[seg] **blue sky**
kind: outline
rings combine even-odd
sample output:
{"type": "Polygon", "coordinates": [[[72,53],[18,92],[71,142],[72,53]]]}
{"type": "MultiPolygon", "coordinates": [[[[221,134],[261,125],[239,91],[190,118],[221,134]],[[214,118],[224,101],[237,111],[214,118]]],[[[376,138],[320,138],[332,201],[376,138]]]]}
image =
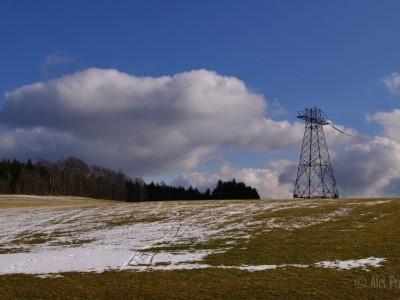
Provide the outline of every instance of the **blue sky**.
{"type": "MultiPolygon", "coordinates": [[[[256,186],[264,197],[289,197],[293,186],[291,175],[298,159],[304,125],[295,118],[297,111],[309,107],[318,106],[338,125],[352,133],[365,136],[396,148],[400,138],[396,132],[400,83],[400,21],[398,17],[400,2],[387,0],[377,1],[266,0],[262,1],[155,1],[7,1],[2,1],[0,16],[0,35],[3,41],[0,50],[0,121],[1,125],[0,156],[7,158],[31,159],[48,158],[54,160],[72,155],[79,156],[89,162],[120,169],[132,175],[179,184],[190,184],[205,187],[218,177],[236,177],[256,186]],[[146,82],[133,83],[126,78],[151,78],[152,108],[140,106],[126,120],[123,111],[138,101],[138,91],[146,82]],[[107,131],[130,133],[123,130],[126,126],[141,127],[141,134],[132,129],[131,134],[146,140],[145,147],[137,147],[138,140],[106,139],[107,131]],[[107,99],[90,98],[87,93],[100,96],[106,93],[88,89],[102,77],[110,86],[107,99]],[[198,91],[208,90],[210,82],[236,86],[233,90],[219,90],[221,85],[213,85],[211,98],[199,97],[198,91]],[[72,86],[81,92],[68,100],[63,92],[51,94],[62,85],[72,86]],[[38,95],[27,86],[42,83],[45,87],[38,95]],[[244,118],[230,134],[224,134],[236,125],[233,118],[239,118],[242,111],[244,118]],[[89,111],[73,101],[103,108],[89,111]],[[135,123],[131,121],[137,115],[146,116],[146,121],[135,123]],[[231,99],[237,96],[237,102],[225,111],[231,99]],[[127,85],[136,87],[135,91],[125,91],[127,85]],[[175,98],[164,96],[172,89],[175,98]],[[75,115],[69,114],[72,106],[77,110],[75,115]],[[211,135],[219,133],[223,142],[211,135]],[[220,109],[212,115],[207,109],[220,109]],[[163,75],[169,78],[166,82],[159,80],[163,75]],[[118,111],[112,110],[119,105],[125,108],[118,111]],[[180,96],[190,94],[190,101],[180,96]],[[197,119],[196,111],[204,114],[197,119]],[[123,97],[128,93],[130,103],[123,97]],[[102,117],[104,122],[96,124],[102,117]]],[[[394,171],[382,182],[376,178],[390,156],[387,166],[400,166],[397,155],[369,144],[349,139],[328,130],[327,139],[338,175],[339,191],[348,196],[394,195],[399,191],[400,174],[394,171]],[[354,156],[376,161],[375,165],[349,167],[347,162],[356,162],[354,156]]]]}

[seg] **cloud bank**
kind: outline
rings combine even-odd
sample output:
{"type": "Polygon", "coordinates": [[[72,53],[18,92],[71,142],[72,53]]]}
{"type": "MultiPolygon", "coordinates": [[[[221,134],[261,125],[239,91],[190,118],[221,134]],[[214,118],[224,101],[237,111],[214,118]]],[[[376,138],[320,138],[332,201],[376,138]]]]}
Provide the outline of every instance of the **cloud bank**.
{"type": "MultiPolygon", "coordinates": [[[[332,163],[340,197],[397,197],[400,193],[400,144],[389,140],[390,139],[380,137],[375,139],[373,143],[357,143],[347,147],[344,151],[332,159],[332,163]]],[[[209,172],[192,172],[186,173],[176,176],[173,183],[177,185],[189,186],[190,185],[199,187],[200,189],[213,188],[217,179],[228,180],[234,178],[247,184],[257,189],[262,198],[267,199],[288,199],[292,198],[297,169],[297,161],[283,160],[269,161],[264,168],[256,169],[247,168],[245,169],[229,168],[222,166],[220,170],[209,172]]]]}
{"type": "MultiPolygon", "coordinates": [[[[192,185],[203,189],[213,187],[218,179],[229,180],[233,178],[257,188],[262,198],[291,198],[297,169],[297,163],[304,131],[304,123],[272,120],[272,116],[283,110],[276,101],[269,105],[264,97],[248,89],[243,81],[234,77],[223,76],[212,71],[198,70],[160,77],[138,77],[112,69],[100,69],[92,68],[52,80],[26,85],[5,94],[5,100],[0,111],[0,153],[4,158],[31,159],[45,158],[53,161],[70,156],[77,156],[89,163],[122,170],[129,175],[147,177],[176,173],[172,183],[185,186],[192,185]],[[218,170],[198,171],[209,161],[218,160],[224,148],[243,152],[243,160],[255,150],[274,154],[274,158],[258,168],[235,168],[231,162],[224,162],[218,170]]],[[[341,197],[397,195],[400,191],[400,135],[396,127],[384,127],[382,134],[386,137],[375,137],[372,144],[348,137],[326,125],[324,128],[341,197]]],[[[400,118],[400,110],[382,112],[369,116],[369,121],[375,121],[383,125],[400,118]]],[[[384,83],[395,92],[398,87],[396,73],[384,83]]],[[[339,129],[357,137],[357,131],[334,124],[339,129]]]]}
{"type": "Polygon", "coordinates": [[[87,160],[114,168],[121,168],[127,173],[141,176],[162,174],[169,171],[180,170],[190,170],[198,166],[204,157],[222,148],[230,148],[260,151],[276,151],[291,148],[298,144],[302,134],[302,125],[285,121],[275,121],[264,116],[268,111],[267,103],[262,95],[251,92],[242,81],[234,77],[223,76],[211,71],[198,70],[160,77],[137,77],[112,69],[100,69],[92,68],[53,80],[24,86],[5,94],[5,101],[0,114],[0,122],[7,127],[7,131],[0,135],[0,147],[5,156],[30,156],[55,158],[75,155],[87,160]]]}

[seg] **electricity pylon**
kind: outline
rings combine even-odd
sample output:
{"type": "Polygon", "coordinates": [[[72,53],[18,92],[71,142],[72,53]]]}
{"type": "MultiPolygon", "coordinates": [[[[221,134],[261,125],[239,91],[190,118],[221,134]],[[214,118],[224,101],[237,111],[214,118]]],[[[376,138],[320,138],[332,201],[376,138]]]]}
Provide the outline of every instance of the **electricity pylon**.
{"type": "Polygon", "coordinates": [[[323,130],[323,125],[328,125],[327,116],[323,113],[321,109],[315,108],[300,110],[297,117],[306,122],[304,135],[295,185],[293,198],[338,198],[339,196],[327,146],[323,130]]]}

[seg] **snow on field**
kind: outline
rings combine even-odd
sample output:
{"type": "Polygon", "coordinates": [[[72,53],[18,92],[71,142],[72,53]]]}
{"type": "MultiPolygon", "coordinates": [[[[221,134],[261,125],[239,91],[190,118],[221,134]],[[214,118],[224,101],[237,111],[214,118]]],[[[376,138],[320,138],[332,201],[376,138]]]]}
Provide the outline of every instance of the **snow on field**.
{"type": "Polygon", "coordinates": [[[355,259],[351,260],[339,261],[325,261],[314,264],[319,267],[332,268],[346,270],[356,268],[360,268],[360,267],[367,271],[368,271],[367,266],[376,267],[380,267],[382,262],[384,262],[387,260],[384,258],[380,258],[370,257],[368,258],[355,260],[355,259]]]}
{"type": "MultiPolygon", "coordinates": [[[[307,201],[251,201],[247,202],[217,201],[193,202],[107,203],[93,206],[49,206],[10,208],[1,209],[0,230],[0,274],[26,273],[31,274],[47,274],[74,271],[83,272],[100,272],[106,270],[164,270],[218,267],[202,263],[205,256],[213,253],[226,251],[240,240],[246,240],[255,234],[262,234],[277,228],[283,228],[287,230],[308,226],[339,218],[349,213],[352,208],[339,209],[330,213],[294,219],[287,222],[274,218],[265,219],[264,213],[305,206],[312,208],[318,207],[320,203],[307,201]],[[215,242],[213,247],[207,247],[207,243],[215,242]]],[[[348,267],[378,266],[385,259],[375,258],[342,263],[338,262],[321,262],[314,265],[320,267],[348,267]]],[[[261,266],[240,266],[235,268],[252,271],[291,267],[309,267],[305,265],[263,265],[261,266]]],[[[234,268],[229,266],[221,266],[218,268],[234,268]]],[[[53,196],[49,201],[58,201],[53,196]]]]}

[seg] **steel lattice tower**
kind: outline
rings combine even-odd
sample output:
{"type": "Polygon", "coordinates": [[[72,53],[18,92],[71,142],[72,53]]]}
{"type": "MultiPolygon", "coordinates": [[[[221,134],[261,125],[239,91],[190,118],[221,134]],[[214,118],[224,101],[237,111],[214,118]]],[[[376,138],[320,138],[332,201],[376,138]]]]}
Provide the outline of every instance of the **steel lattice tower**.
{"type": "Polygon", "coordinates": [[[295,185],[293,198],[338,198],[339,196],[327,146],[323,130],[323,125],[328,125],[327,116],[323,113],[321,109],[316,108],[312,108],[299,111],[297,118],[303,119],[306,123],[300,158],[295,185]]]}

